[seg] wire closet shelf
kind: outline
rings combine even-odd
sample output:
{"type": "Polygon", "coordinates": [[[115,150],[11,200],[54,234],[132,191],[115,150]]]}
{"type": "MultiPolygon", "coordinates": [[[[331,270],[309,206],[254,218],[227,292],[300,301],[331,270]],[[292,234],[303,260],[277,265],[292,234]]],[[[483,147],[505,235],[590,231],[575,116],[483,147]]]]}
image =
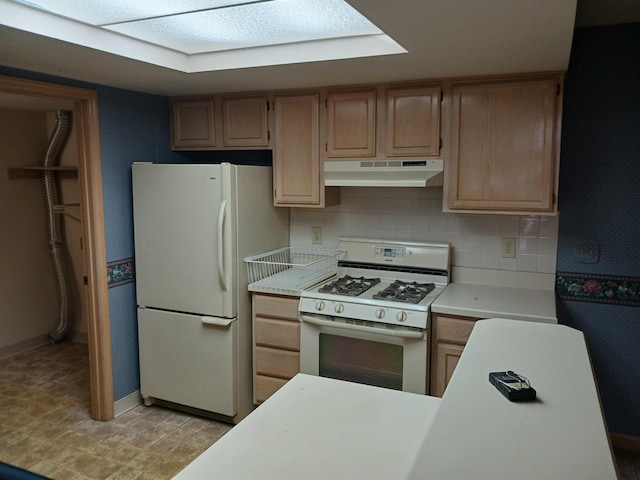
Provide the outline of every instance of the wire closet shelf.
{"type": "Polygon", "coordinates": [[[285,247],[273,251],[250,257],[245,258],[248,273],[249,289],[253,291],[261,291],[273,293],[282,293],[295,294],[332,276],[337,272],[337,265],[344,252],[334,249],[326,249],[302,247],[285,247]]]}

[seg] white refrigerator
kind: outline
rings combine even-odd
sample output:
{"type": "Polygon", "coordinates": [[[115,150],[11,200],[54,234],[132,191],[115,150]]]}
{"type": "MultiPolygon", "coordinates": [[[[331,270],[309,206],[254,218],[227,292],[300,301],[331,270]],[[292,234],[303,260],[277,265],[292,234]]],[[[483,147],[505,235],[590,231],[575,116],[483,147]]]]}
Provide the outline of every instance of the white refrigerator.
{"type": "Polygon", "coordinates": [[[220,164],[168,164],[134,163],[132,167],[137,308],[141,394],[146,404],[158,403],[200,410],[234,423],[245,417],[252,409],[251,304],[244,258],[289,244],[289,222],[288,209],[273,207],[272,167],[220,164]]]}

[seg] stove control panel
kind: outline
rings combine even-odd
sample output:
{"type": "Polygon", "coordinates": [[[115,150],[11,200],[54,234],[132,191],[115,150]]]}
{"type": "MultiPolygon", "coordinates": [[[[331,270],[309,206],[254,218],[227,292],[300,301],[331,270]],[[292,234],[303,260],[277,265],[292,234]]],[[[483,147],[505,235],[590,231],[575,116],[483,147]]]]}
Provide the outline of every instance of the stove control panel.
{"type": "Polygon", "coordinates": [[[338,301],[309,298],[302,296],[299,306],[299,311],[303,314],[315,314],[321,316],[346,318],[355,321],[364,321],[379,322],[383,323],[423,329],[427,328],[428,322],[428,312],[424,308],[416,309],[412,309],[409,305],[393,307],[354,302],[342,300],[338,301]]]}
{"type": "Polygon", "coordinates": [[[404,257],[407,248],[403,247],[379,246],[375,246],[375,257],[392,258],[400,258],[404,257]]]}

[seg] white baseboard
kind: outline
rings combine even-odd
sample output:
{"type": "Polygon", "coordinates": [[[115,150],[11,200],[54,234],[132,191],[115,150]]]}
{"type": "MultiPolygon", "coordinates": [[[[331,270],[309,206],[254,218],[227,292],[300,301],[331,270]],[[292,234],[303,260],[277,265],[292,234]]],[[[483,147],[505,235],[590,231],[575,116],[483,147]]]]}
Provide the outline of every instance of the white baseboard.
{"type": "Polygon", "coordinates": [[[114,416],[117,417],[122,414],[143,403],[141,395],[139,390],[137,390],[121,399],[114,402],[114,416]]]}
{"type": "Polygon", "coordinates": [[[4,347],[0,347],[0,360],[26,351],[48,344],[49,340],[47,335],[41,335],[10,345],[4,347]]]}

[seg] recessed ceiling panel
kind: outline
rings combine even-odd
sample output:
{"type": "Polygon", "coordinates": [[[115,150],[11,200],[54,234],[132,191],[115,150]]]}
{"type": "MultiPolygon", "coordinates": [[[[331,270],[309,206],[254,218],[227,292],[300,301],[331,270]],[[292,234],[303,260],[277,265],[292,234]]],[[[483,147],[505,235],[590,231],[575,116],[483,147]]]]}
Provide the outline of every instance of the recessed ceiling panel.
{"type": "Polygon", "coordinates": [[[344,0],[177,0],[170,2],[150,0],[0,0],[2,15],[0,23],[10,27],[185,72],[191,72],[353,58],[406,53],[404,49],[344,0]]]}
{"type": "Polygon", "coordinates": [[[379,29],[342,0],[274,0],[267,2],[250,3],[238,6],[130,22],[106,26],[107,29],[158,45],[190,54],[272,45],[304,42],[324,39],[381,34],[379,29]]]}
{"type": "Polygon", "coordinates": [[[149,0],[20,0],[13,0],[28,6],[41,9],[62,16],[98,26],[135,20],[145,19],[187,12],[226,7],[226,6],[256,2],[262,2],[266,0],[183,0],[177,1],[149,0]]]}

